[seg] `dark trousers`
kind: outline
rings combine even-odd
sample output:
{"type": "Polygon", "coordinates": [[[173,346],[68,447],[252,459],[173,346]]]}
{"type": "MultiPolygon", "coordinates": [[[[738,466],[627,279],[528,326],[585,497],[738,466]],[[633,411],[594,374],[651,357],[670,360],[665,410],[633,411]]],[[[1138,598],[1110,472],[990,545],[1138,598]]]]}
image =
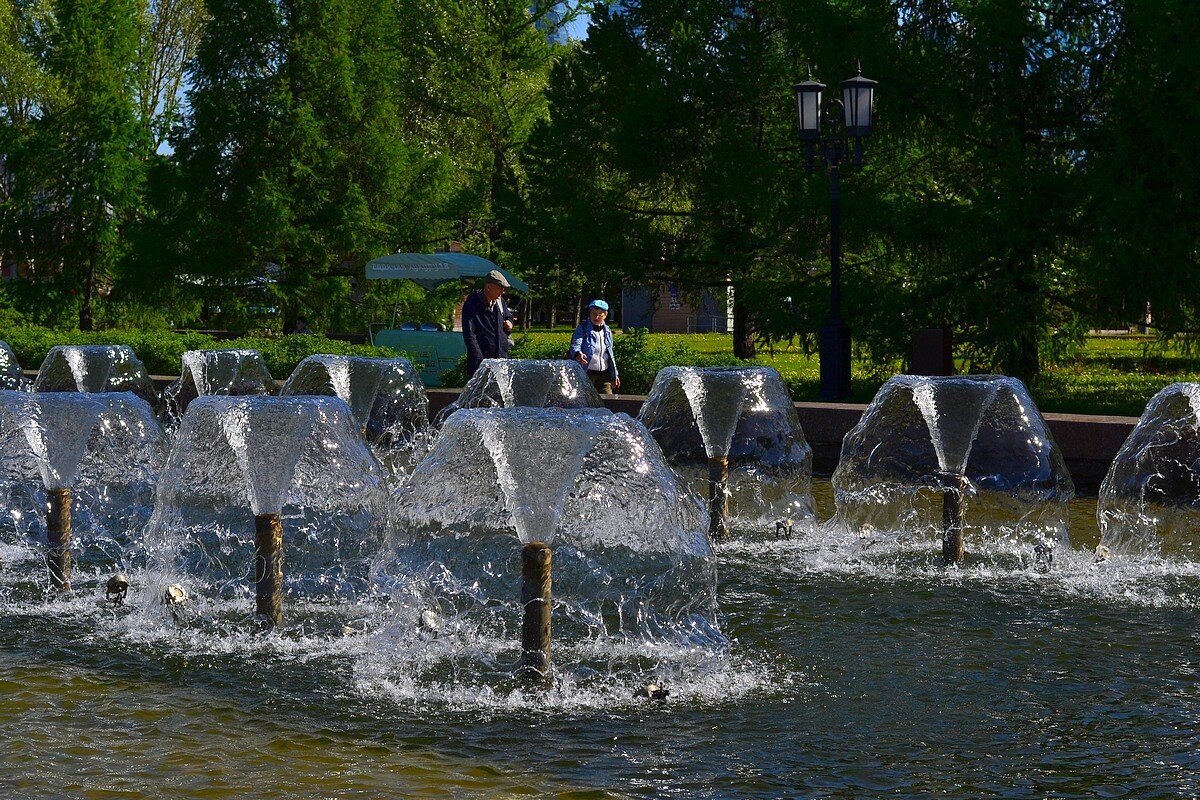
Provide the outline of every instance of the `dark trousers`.
{"type": "Polygon", "coordinates": [[[613,390],[612,383],[614,379],[614,370],[610,366],[607,370],[597,371],[588,370],[587,374],[597,392],[604,395],[609,395],[613,394],[613,390]]]}

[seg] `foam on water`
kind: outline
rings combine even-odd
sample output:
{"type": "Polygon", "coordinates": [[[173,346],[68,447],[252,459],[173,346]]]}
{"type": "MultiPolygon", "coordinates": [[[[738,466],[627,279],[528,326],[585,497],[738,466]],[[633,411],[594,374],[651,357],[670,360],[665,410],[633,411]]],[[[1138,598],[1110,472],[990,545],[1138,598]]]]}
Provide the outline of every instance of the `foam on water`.
{"type": "Polygon", "coordinates": [[[729,469],[730,514],[740,528],[774,528],[776,523],[807,525],[814,517],[811,484],[812,453],[801,428],[796,410],[778,373],[769,368],[709,368],[667,367],[660,371],[639,416],[663,450],[673,469],[702,497],[708,497],[709,458],[728,457],[729,469]]]}

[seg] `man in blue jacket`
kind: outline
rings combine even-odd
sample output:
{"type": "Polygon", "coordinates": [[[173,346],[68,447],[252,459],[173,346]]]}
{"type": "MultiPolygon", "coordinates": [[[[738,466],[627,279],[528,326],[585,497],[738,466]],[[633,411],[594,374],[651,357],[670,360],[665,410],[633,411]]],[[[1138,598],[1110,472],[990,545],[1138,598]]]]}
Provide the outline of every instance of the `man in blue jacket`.
{"type": "Polygon", "coordinates": [[[467,378],[473,376],[484,358],[506,358],[509,351],[509,337],[513,324],[502,297],[505,290],[512,287],[499,270],[492,270],[484,277],[482,289],[473,291],[464,303],[462,311],[462,331],[467,352],[467,378]]]}
{"type": "Polygon", "coordinates": [[[606,323],[609,307],[606,301],[596,298],[588,305],[589,319],[582,322],[573,334],[569,355],[573,359],[583,365],[596,390],[602,394],[612,394],[614,388],[620,388],[620,381],[616,364],[611,330],[606,323]]]}

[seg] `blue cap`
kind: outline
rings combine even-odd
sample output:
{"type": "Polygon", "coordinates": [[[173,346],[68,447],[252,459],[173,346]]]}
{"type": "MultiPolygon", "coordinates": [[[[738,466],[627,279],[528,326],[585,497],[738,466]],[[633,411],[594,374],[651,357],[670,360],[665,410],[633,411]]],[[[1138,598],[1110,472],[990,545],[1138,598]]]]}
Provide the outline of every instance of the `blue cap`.
{"type": "Polygon", "coordinates": [[[601,299],[593,299],[589,304],[589,308],[597,308],[606,312],[609,311],[609,306],[607,302],[601,299]]]}

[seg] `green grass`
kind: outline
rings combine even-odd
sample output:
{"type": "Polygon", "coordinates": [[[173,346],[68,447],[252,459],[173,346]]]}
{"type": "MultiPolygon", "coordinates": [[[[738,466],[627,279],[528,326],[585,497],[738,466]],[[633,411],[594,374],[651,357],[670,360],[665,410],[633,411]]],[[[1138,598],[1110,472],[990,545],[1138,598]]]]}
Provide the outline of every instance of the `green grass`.
{"type": "MultiPolygon", "coordinates": [[[[1179,381],[1200,382],[1200,357],[1177,345],[1165,345],[1151,337],[1126,336],[1114,337],[1089,337],[1079,351],[1055,364],[1046,364],[1031,393],[1041,412],[1139,416],[1150,398],[1168,384],[1179,381]]],[[[797,348],[783,347],[770,352],[760,347],[755,363],[773,367],[781,374],[795,401],[816,401],[819,395],[819,362],[816,354],[806,355],[797,348]]],[[[699,363],[712,359],[732,362],[732,338],[724,334],[651,334],[646,338],[650,347],[694,356],[699,363]]],[[[858,359],[853,363],[851,402],[868,403],[882,384],[900,365],[879,367],[858,359]]],[[[529,342],[540,353],[566,352],[570,333],[531,331],[529,342]]]]}

